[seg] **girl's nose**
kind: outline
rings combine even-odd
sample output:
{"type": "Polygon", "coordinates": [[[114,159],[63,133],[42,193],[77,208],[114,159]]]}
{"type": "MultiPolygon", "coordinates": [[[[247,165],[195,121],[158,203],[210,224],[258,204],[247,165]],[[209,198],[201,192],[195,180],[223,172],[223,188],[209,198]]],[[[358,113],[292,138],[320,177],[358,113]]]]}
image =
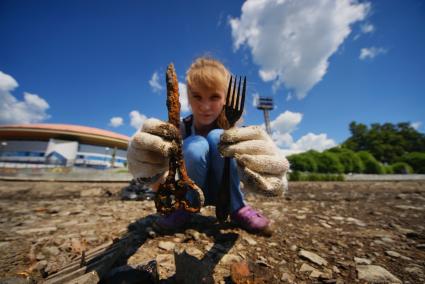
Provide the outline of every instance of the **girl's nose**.
{"type": "Polygon", "coordinates": [[[209,110],[210,109],[210,105],[208,103],[204,103],[201,105],[201,109],[204,110],[209,110]]]}

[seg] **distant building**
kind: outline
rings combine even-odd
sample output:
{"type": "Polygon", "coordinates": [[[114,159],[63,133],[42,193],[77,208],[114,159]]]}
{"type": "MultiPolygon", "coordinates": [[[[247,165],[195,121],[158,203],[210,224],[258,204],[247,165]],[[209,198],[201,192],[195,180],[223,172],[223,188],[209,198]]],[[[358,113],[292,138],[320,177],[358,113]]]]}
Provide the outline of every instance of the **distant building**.
{"type": "Polygon", "coordinates": [[[21,167],[66,166],[84,167],[102,169],[114,167],[119,168],[127,166],[126,155],[128,142],[130,138],[127,136],[104,130],[90,127],[73,125],[57,124],[19,124],[15,125],[0,125],[0,164],[4,167],[10,166],[21,167]]]}

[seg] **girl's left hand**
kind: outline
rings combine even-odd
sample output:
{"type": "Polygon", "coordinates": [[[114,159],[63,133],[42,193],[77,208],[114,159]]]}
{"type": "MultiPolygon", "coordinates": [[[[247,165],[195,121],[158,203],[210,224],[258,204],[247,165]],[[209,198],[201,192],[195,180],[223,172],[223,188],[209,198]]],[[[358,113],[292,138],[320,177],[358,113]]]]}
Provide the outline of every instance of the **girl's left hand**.
{"type": "Polygon", "coordinates": [[[241,128],[233,128],[224,131],[221,137],[219,148],[221,154],[225,157],[233,157],[236,159],[241,176],[245,188],[250,188],[262,194],[267,195],[279,196],[286,192],[288,184],[286,174],[289,169],[289,162],[272,140],[268,134],[260,126],[249,126],[241,128]]]}

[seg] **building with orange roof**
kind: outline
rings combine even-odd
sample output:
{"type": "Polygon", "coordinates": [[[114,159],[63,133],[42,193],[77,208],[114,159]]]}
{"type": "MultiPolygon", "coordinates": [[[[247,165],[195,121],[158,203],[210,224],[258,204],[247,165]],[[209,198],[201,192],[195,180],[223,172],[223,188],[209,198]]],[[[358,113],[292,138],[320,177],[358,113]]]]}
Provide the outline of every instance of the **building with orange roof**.
{"type": "Polygon", "coordinates": [[[75,125],[59,124],[16,124],[14,125],[0,125],[0,163],[4,166],[18,165],[30,167],[50,166],[53,165],[82,167],[102,169],[114,167],[126,167],[126,153],[129,137],[113,132],[96,128],[75,125]]]}

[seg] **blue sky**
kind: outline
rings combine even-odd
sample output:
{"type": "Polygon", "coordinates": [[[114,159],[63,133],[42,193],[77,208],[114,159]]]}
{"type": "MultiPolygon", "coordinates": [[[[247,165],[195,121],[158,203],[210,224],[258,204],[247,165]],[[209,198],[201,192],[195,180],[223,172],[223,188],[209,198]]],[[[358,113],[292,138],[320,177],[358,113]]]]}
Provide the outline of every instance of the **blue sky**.
{"type": "Polygon", "coordinates": [[[210,55],[219,59],[235,74],[245,74],[248,78],[248,99],[244,119],[246,124],[263,124],[263,114],[253,106],[257,96],[272,96],[277,106],[270,114],[274,140],[287,152],[298,152],[310,149],[323,150],[342,142],[350,136],[348,125],[352,120],[363,123],[408,122],[424,133],[425,104],[425,2],[420,0],[352,1],[347,0],[247,1],[62,1],[0,0],[0,123],[61,123],[91,126],[131,135],[147,116],[167,119],[165,100],[165,69],[170,62],[174,62],[179,79],[182,100],[185,92],[184,75],[192,60],[198,56],[210,55]]]}

